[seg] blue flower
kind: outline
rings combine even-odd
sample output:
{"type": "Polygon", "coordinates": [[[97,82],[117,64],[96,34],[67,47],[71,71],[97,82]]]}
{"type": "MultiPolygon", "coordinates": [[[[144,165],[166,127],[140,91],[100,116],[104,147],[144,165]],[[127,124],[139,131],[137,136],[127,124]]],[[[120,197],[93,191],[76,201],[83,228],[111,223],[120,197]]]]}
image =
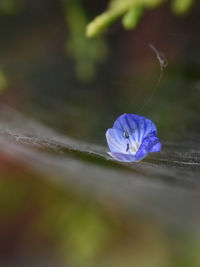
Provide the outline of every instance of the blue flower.
{"type": "Polygon", "coordinates": [[[157,129],[154,123],[150,120],[142,116],[133,114],[124,114],[117,118],[117,119],[114,123],[113,128],[108,129],[106,133],[106,137],[108,145],[110,149],[110,152],[107,152],[111,157],[118,161],[125,162],[134,162],[139,161],[145,158],[149,152],[159,152],[161,149],[161,144],[157,136],[157,129]]]}

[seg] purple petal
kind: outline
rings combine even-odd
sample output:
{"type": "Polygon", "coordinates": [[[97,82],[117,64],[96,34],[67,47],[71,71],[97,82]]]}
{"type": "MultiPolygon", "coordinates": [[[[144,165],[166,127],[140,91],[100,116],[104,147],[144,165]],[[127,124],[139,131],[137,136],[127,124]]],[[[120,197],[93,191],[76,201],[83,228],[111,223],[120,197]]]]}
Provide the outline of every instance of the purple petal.
{"type": "Polygon", "coordinates": [[[148,135],[143,141],[138,151],[135,155],[131,154],[120,153],[119,151],[113,152],[107,152],[111,157],[118,161],[125,162],[135,162],[139,161],[143,159],[147,156],[148,153],[155,152],[159,152],[161,149],[161,144],[159,140],[156,136],[152,135],[148,135]]]}
{"type": "Polygon", "coordinates": [[[157,134],[157,129],[154,123],[150,120],[142,116],[134,114],[124,114],[117,118],[118,119],[114,122],[113,129],[119,130],[123,132],[127,132],[128,134],[132,136],[133,139],[137,142],[142,142],[142,139],[146,137],[147,135],[152,134],[152,133],[157,134]]]}
{"type": "Polygon", "coordinates": [[[140,147],[135,156],[140,160],[144,158],[148,153],[155,152],[159,152],[161,149],[161,144],[159,140],[155,135],[152,134],[150,135],[145,138],[144,139],[140,147]]]}
{"type": "Polygon", "coordinates": [[[107,152],[111,157],[118,161],[123,162],[133,162],[138,161],[136,157],[134,155],[122,153],[114,152],[107,152]]]}
{"type": "Polygon", "coordinates": [[[149,152],[151,153],[154,152],[160,152],[162,147],[162,146],[159,140],[158,139],[158,143],[154,145],[153,146],[149,152]]]}

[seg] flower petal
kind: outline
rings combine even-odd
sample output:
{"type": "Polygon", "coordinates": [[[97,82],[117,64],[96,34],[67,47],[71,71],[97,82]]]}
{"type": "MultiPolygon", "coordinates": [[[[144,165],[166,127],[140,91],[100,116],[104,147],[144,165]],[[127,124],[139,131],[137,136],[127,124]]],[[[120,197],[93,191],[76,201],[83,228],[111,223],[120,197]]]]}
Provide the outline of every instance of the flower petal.
{"type": "Polygon", "coordinates": [[[159,152],[161,149],[161,144],[159,140],[154,134],[147,136],[143,141],[138,151],[135,155],[130,154],[120,153],[119,151],[113,152],[107,152],[111,157],[118,161],[125,162],[135,162],[139,161],[143,159],[147,156],[148,153],[155,152],[159,152]]]}
{"type": "Polygon", "coordinates": [[[113,129],[108,129],[106,133],[106,136],[107,142],[111,152],[120,152],[124,153],[125,152],[126,144],[125,139],[123,137],[123,132],[119,130],[113,129]]]}
{"type": "Polygon", "coordinates": [[[123,162],[133,162],[138,161],[136,157],[134,155],[122,153],[114,152],[107,152],[111,157],[118,161],[123,162]]]}
{"type": "Polygon", "coordinates": [[[153,146],[149,152],[151,153],[154,152],[160,152],[162,147],[161,143],[158,139],[158,143],[154,145],[153,146]]]}
{"type": "Polygon", "coordinates": [[[148,153],[155,152],[159,152],[161,149],[161,144],[159,140],[154,134],[150,134],[145,138],[144,139],[140,147],[135,156],[139,160],[143,159],[148,153]]]}
{"type": "Polygon", "coordinates": [[[142,116],[134,114],[124,114],[117,118],[118,119],[114,122],[113,129],[117,129],[121,131],[126,132],[130,135],[131,135],[134,141],[137,142],[141,143],[143,139],[144,138],[148,135],[154,133],[152,134],[157,134],[157,129],[154,123],[150,120],[142,116]]]}

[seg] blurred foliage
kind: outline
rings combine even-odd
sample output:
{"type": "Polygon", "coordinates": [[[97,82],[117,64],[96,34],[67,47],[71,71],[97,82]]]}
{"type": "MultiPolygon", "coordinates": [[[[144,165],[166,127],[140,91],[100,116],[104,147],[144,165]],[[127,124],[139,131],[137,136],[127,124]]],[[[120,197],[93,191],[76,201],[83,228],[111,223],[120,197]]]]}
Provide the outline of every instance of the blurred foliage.
{"type": "Polygon", "coordinates": [[[139,19],[140,19],[141,16],[143,12],[143,7],[140,5],[136,5],[136,6],[130,9],[124,16],[122,21],[125,28],[128,29],[132,29],[136,27],[139,19]]]}
{"type": "MultiPolygon", "coordinates": [[[[108,8],[104,13],[98,16],[90,23],[82,0],[59,0],[62,4],[66,25],[69,31],[66,42],[66,53],[74,59],[75,63],[75,72],[80,81],[91,81],[95,76],[97,65],[105,59],[108,51],[106,43],[102,37],[92,39],[86,38],[97,36],[106,29],[119,18],[122,18],[122,23],[126,29],[132,29],[136,27],[145,9],[154,8],[160,4],[165,2],[165,0],[110,0],[108,8]],[[85,34],[85,27],[86,29],[86,37],[85,34]]],[[[5,15],[13,15],[22,11],[26,3],[24,0],[0,0],[0,12],[5,15]]],[[[172,0],[172,9],[175,14],[184,14],[191,7],[194,0],[172,0]]]]}
{"type": "Polygon", "coordinates": [[[0,71],[0,93],[4,92],[6,90],[8,86],[8,81],[6,76],[3,70],[1,68],[0,71]]]}
{"type": "Polygon", "coordinates": [[[60,254],[64,261],[76,266],[83,266],[83,262],[88,264],[95,259],[103,249],[105,244],[111,239],[110,223],[96,205],[89,204],[86,199],[79,199],[78,196],[74,199],[71,193],[57,191],[56,195],[53,191],[53,199],[50,200],[51,204],[45,211],[39,224],[39,228],[42,233],[49,236],[50,235],[59,240],[60,250],[59,248],[60,254]]]}
{"type": "MultiPolygon", "coordinates": [[[[92,80],[95,76],[96,68],[96,64],[103,61],[105,59],[107,52],[107,47],[102,37],[98,38],[94,40],[89,40],[85,35],[85,27],[89,21],[85,9],[83,8],[80,0],[57,0],[61,1],[65,19],[66,25],[69,31],[66,41],[66,53],[72,57],[75,62],[75,71],[78,78],[82,81],[88,81],[92,80]]],[[[24,0],[0,0],[0,13],[7,15],[14,15],[21,12],[25,5],[26,4],[24,0]]]]}
{"type": "MultiPolygon", "coordinates": [[[[99,35],[113,23],[118,19],[122,17],[122,23],[126,29],[131,29],[137,26],[140,17],[142,13],[141,11],[145,8],[155,8],[160,4],[165,2],[165,0],[110,0],[108,8],[105,12],[98,16],[91,22],[87,25],[86,29],[86,33],[87,37],[94,37],[99,35]]],[[[192,4],[193,0],[174,0],[172,3],[172,10],[177,14],[182,14],[186,12],[192,4]]]]}
{"type": "MultiPolygon", "coordinates": [[[[18,247],[27,261],[27,255],[31,256],[28,260],[30,265],[38,266],[36,261],[48,256],[49,262],[56,261],[52,266],[91,267],[97,266],[112,267],[131,267],[135,266],[148,267],[181,267],[185,266],[196,267],[200,264],[199,250],[200,245],[198,232],[195,236],[191,228],[191,233],[175,231],[167,229],[163,225],[153,222],[149,219],[138,216],[132,217],[127,216],[122,210],[120,206],[112,202],[100,204],[88,198],[83,194],[75,192],[62,184],[56,183],[57,177],[50,177],[41,176],[28,169],[20,164],[13,164],[9,159],[5,167],[1,168],[0,183],[0,221],[1,245],[8,254],[9,258],[12,257],[11,249],[18,253],[18,247]]],[[[51,266],[47,264],[44,266],[51,266]]]]}
{"type": "Polygon", "coordinates": [[[20,12],[23,6],[23,0],[1,0],[0,3],[0,12],[7,15],[12,15],[17,13],[20,12]]]}
{"type": "Polygon", "coordinates": [[[88,18],[84,9],[81,5],[80,1],[75,0],[62,0],[63,2],[66,23],[69,29],[69,35],[67,39],[66,45],[66,49],[67,53],[71,55],[74,59],[76,63],[76,73],[79,79],[83,81],[89,81],[93,79],[95,75],[95,64],[104,60],[106,55],[107,49],[106,45],[104,41],[101,37],[94,40],[90,40],[86,38],[85,33],[85,28],[88,22],[88,18]]]}
{"type": "Polygon", "coordinates": [[[185,14],[185,13],[192,5],[194,1],[195,0],[174,0],[172,3],[172,9],[175,14],[180,15],[185,14]]]}

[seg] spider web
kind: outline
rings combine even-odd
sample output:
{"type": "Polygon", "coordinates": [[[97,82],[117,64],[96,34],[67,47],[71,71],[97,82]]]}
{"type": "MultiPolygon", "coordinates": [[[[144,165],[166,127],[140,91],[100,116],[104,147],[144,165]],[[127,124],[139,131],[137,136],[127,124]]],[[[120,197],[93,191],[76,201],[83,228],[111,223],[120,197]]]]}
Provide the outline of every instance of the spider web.
{"type": "Polygon", "coordinates": [[[195,141],[195,145],[191,143],[182,143],[170,142],[163,145],[163,152],[150,155],[147,159],[141,162],[132,164],[124,164],[112,161],[106,153],[106,147],[83,142],[58,133],[54,130],[47,127],[32,119],[28,118],[12,109],[5,106],[0,106],[0,152],[5,153],[14,158],[21,161],[40,173],[44,173],[50,180],[87,195],[94,201],[103,202],[108,201],[117,204],[132,217],[136,213],[145,216],[149,216],[166,224],[184,227],[189,227],[197,225],[200,221],[200,214],[199,210],[200,198],[199,186],[200,168],[200,144],[195,141]]]}

